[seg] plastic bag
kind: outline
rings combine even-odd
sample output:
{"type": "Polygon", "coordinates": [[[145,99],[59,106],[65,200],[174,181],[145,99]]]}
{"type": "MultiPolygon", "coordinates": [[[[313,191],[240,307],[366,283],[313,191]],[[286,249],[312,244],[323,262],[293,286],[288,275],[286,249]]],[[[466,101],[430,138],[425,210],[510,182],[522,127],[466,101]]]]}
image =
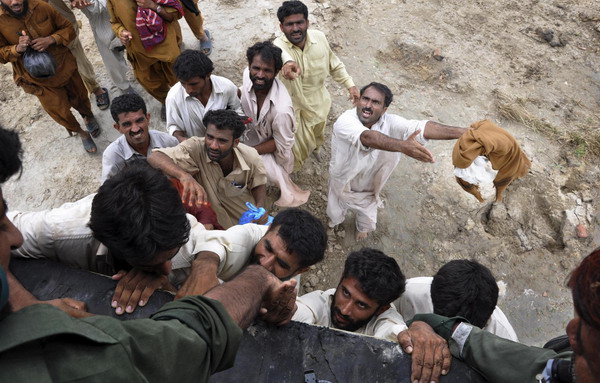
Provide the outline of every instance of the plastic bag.
{"type": "MultiPolygon", "coordinates": [[[[246,201],[246,206],[249,207],[247,211],[243,213],[238,223],[241,224],[251,223],[253,221],[258,219],[263,216],[267,212],[263,207],[259,208],[255,207],[252,203],[246,201]]],[[[268,216],[268,219],[265,225],[270,225],[273,220],[273,216],[268,216]]]]}
{"type": "Polygon", "coordinates": [[[56,72],[56,62],[53,56],[49,53],[45,51],[41,52],[35,50],[31,48],[27,48],[23,55],[23,63],[25,68],[33,78],[48,78],[54,76],[56,72]]]}

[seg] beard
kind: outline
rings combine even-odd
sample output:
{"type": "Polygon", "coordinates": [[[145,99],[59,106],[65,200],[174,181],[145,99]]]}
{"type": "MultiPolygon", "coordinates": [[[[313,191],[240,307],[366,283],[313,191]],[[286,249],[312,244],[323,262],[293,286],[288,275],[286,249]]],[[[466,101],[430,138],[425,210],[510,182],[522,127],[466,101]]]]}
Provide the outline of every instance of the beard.
{"type": "Polygon", "coordinates": [[[256,83],[257,77],[253,76],[250,75],[250,79],[253,85],[254,90],[266,90],[270,89],[274,81],[274,78],[273,78],[269,80],[265,79],[260,79],[264,81],[264,84],[258,84],[256,83]]]}
{"type": "Polygon", "coordinates": [[[21,12],[16,13],[9,7],[2,2],[0,2],[0,4],[5,11],[6,11],[12,16],[19,19],[23,17],[24,17],[28,10],[28,1],[24,0],[23,5],[21,12]]]}
{"type": "Polygon", "coordinates": [[[366,319],[357,321],[353,320],[347,315],[343,315],[340,311],[336,306],[335,301],[335,293],[332,297],[332,301],[330,311],[330,315],[331,321],[335,328],[351,332],[353,332],[359,329],[364,326],[371,320],[372,316],[366,319]],[[337,316],[339,316],[345,321],[342,323],[337,320],[337,316]]]}

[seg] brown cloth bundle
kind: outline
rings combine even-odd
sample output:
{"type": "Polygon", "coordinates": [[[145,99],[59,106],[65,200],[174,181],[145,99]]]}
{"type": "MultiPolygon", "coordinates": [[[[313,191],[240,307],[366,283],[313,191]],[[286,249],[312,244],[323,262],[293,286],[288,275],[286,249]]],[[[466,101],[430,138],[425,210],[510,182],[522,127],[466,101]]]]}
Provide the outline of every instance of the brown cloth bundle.
{"type": "MultiPolygon", "coordinates": [[[[512,181],[521,177],[528,173],[531,163],[520,147],[518,143],[512,135],[488,120],[483,120],[472,124],[469,130],[463,134],[454,147],[452,157],[453,165],[458,168],[468,168],[478,156],[485,156],[490,160],[493,169],[498,171],[493,183],[496,189],[496,202],[501,201],[503,192],[512,181]]],[[[479,187],[456,177],[457,182],[466,191],[474,195],[480,202],[484,202],[479,191],[479,187]]]]}

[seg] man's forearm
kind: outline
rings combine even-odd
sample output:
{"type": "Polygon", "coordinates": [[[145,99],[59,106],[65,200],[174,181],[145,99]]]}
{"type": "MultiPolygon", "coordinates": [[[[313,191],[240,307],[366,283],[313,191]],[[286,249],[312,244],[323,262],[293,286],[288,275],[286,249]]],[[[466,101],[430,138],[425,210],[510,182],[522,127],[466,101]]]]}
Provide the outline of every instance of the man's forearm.
{"type": "Polygon", "coordinates": [[[406,141],[396,139],[388,136],[382,133],[375,131],[369,130],[363,132],[360,137],[361,143],[366,146],[370,148],[383,150],[387,151],[398,152],[402,152],[406,141]]]}
{"type": "Polygon", "coordinates": [[[261,154],[271,153],[275,152],[276,148],[276,144],[274,139],[272,138],[262,143],[255,146],[254,147],[260,155],[261,154]]]}
{"type": "Polygon", "coordinates": [[[148,163],[153,167],[159,169],[169,176],[179,179],[183,178],[190,175],[178,166],[170,157],[163,153],[159,152],[153,152],[147,159],[148,163]]]}
{"type": "Polygon", "coordinates": [[[442,124],[432,121],[427,121],[423,134],[426,139],[441,140],[447,140],[456,139],[460,137],[468,129],[466,128],[456,127],[442,124]]]}
{"type": "Polygon", "coordinates": [[[255,205],[258,207],[264,207],[265,202],[266,198],[266,185],[259,185],[251,190],[251,192],[253,196],[255,201],[255,205]]]}
{"type": "Polygon", "coordinates": [[[247,328],[256,316],[261,306],[262,301],[270,287],[274,282],[274,275],[261,266],[255,265],[250,265],[242,273],[232,280],[216,287],[205,294],[206,297],[220,301],[234,321],[242,328],[247,328]]]}
{"type": "Polygon", "coordinates": [[[196,255],[196,257],[192,264],[191,272],[178,292],[177,296],[178,298],[189,295],[200,295],[204,294],[211,289],[219,284],[217,274],[220,263],[220,259],[218,255],[212,252],[206,251],[202,251],[196,255]]]}

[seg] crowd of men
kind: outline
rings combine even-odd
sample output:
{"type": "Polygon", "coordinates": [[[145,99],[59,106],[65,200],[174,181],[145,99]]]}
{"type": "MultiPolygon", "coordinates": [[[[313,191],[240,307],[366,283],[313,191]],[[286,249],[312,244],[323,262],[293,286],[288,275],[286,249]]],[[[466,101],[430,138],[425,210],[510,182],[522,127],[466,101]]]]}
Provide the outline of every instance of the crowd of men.
{"type": "MultiPolygon", "coordinates": [[[[0,62],[12,64],[16,85],[38,98],[43,108],[58,123],[81,137],[86,152],[98,151],[93,139],[101,133],[91,109],[89,94],[94,93],[98,109],[109,109],[120,137],[104,149],[102,165],[102,184],[97,193],[53,209],[35,212],[9,211],[5,200],[0,208],[0,309],[0,376],[16,381],[92,379],[132,379],[137,376],[152,381],[200,381],[232,364],[242,331],[258,315],[271,324],[283,325],[292,320],[379,337],[399,343],[413,358],[411,381],[430,382],[449,372],[451,355],[465,361],[492,382],[566,382],[566,375],[591,383],[600,371],[600,250],[593,251],[575,270],[570,280],[577,317],[566,327],[572,350],[565,353],[523,346],[498,304],[499,290],[491,270],[472,260],[447,262],[435,275],[406,279],[395,259],[374,248],[365,248],[348,254],[340,281],[334,288],[296,296],[299,276],[324,258],[327,245],[326,226],[312,214],[297,207],[308,201],[311,191],[301,189],[290,177],[311,154],[319,162],[332,100],[324,84],[328,75],[348,89],[353,108],[338,116],[332,131],[327,214],[331,228],[344,222],[349,211],[355,212],[356,240],[364,240],[376,227],[381,191],[404,154],[423,162],[434,162],[433,154],[423,146],[429,140],[458,140],[454,157],[466,169],[481,155],[486,155],[496,170],[497,201],[511,181],[526,174],[530,164],[513,137],[486,120],[466,128],[408,119],[386,112],[394,98],[388,86],[374,81],[358,89],[322,32],[309,28],[308,8],[300,1],[285,1],[277,11],[282,36],[249,46],[241,87],[212,72],[210,33],[202,28],[203,18],[194,0],[70,0],[91,21],[97,46],[112,81],[122,94],[111,101],[107,89],[98,85],[92,68],[80,47],[74,14],[61,0],[0,0],[0,62]],[[117,315],[131,313],[158,289],[174,291],[176,300],[163,308],[148,321],[120,321],[87,313],[84,303],[66,298],[40,302],[7,269],[11,256],[50,259],[77,268],[111,276],[117,283],[111,304],[117,315]],[[164,131],[152,130],[146,104],[127,79],[124,53],[141,88],[163,105],[164,131]],[[276,205],[283,207],[268,226],[268,210],[245,226],[237,223],[250,206],[265,209],[268,183],[281,190],[276,205]],[[27,56],[47,51],[54,59],[55,75],[39,79],[28,73],[27,56]],[[199,43],[198,50],[181,50],[180,18],[184,16],[199,43]],[[511,150],[485,151],[487,138],[511,150]],[[71,106],[83,116],[84,130],[71,112],[71,106]],[[173,352],[147,353],[157,345],[173,352]]],[[[21,170],[21,145],[17,133],[0,127],[0,184],[21,170]]],[[[457,174],[458,184],[481,200],[475,186],[457,174]]]]}

